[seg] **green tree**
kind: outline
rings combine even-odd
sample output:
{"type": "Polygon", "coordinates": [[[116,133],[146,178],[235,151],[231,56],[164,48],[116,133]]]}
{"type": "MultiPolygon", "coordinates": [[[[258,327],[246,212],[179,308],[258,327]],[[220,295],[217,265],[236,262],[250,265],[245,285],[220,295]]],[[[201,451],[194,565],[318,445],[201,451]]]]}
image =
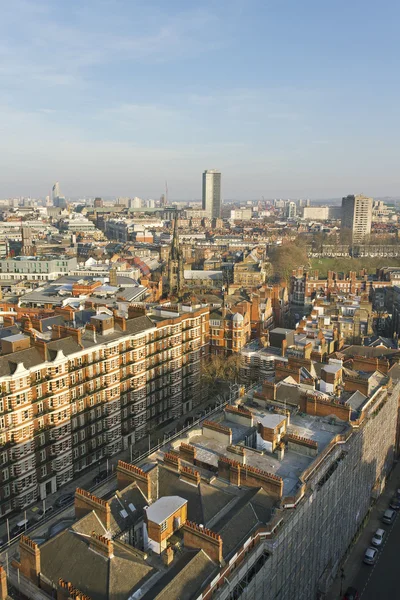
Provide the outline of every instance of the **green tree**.
{"type": "Polygon", "coordinates": [[[220,355],[210,355],[202,365],[202,384],[205,397],[210,398],[226,390],[228,384],[236,382],[239,376],[240,362],[241,361],[240,354],[233,354],[227,357],[220,355]]]}
{"type": "Polygon", "coordinates": [[[309,261],[308,260],[305,242],[298,238],[293,242],[274,247],[270,253],[270,258],[273,268],[275,276],[288,283],[294,269],[300,266],[308,266],[309,261]]]}

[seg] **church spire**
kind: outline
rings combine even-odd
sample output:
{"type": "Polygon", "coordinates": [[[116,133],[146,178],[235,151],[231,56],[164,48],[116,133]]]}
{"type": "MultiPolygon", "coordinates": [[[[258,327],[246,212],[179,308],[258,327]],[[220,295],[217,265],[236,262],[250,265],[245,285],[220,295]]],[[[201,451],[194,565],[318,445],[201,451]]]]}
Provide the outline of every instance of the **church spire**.
{"type": "Polygon", "coordinates": [[[183,255],[179,245],[178,226],[178,212],[176,209],[173,229],[173,233],[170,252],[168,266],[168,280],[169,294],[172,295],[180,296],[181,289],[183,282],[183,255]]]}
{"type": "Polygon", "coordinates": [[[179,247],[178,226],[177,227],[178,219],[178,212],[179,211],[175,210],[174,224],[173,231],[172,242],[171,247],[170,260],[178,260],[180,251],[179,247]]]}

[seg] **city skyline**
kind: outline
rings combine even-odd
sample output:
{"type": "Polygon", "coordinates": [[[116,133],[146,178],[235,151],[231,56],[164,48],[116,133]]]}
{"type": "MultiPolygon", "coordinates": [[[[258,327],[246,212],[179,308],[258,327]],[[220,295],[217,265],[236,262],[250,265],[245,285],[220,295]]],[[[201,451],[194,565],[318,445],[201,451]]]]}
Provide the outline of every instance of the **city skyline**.
{"type": "Polygon", "coordinates": [[[68,3],[68,11],[62,2],[16,0],[2,5],[2,18],[0,120],[3,167],[0,179],[0,197],[15,195],[45,196],[51,181],[65,181],[65,196],[100,195],[159,197],[168,179],[171,199],[200,198],[201,192],[200,172],[209,165],[217,165],[224,175],[224,197],[241,199],[267,197],[340,197],[348,190],[363,190],[373,196],[399,195],[396,155],[399,122],[393,101],[399,86],[393,75],[399,62],[395,29],[400,9],[393,1],[388,3],[384,12],[372,2],[338,3],[329,7],[313,1],[272,6],[258,0],[210,3],[194,8],[181,1],[147,3],[101,2],[68,3]]]}

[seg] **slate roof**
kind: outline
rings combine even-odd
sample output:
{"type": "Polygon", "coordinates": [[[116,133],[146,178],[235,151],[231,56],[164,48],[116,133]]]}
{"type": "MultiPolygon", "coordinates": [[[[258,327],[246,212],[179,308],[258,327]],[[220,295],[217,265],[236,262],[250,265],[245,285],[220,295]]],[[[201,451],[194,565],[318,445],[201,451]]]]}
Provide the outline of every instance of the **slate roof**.
{"type": "Polygon", "coordinates": [[[108,501],[111,509],[111,530],[113,537],[117,536],[131,527],[144,516],[144,507],[149,503],[135,483],[133,483],[121,491],[117,491],[108,501]]]}
{"type": "Polygon", "coordinates": [[[219,569],[203,550],[192,550],[183,554],[167,572],[149,591],[141,600],[192,600],[199,597],[200,590],[205,587],[206,582],[212,579],[219,569]]]}
{"type": "Polygon", "coordinates": [[[96,517],[90,513],[71,528],[63,531],[53,538],[41,545],[41,570],[46,577],[55,582],[60,578],[70,582],[93,600],[127,600],[154,573],[154,569],[132,549],[125,544],[114,541],[114,554],[113,558],[107,558],[89,548],[90,535],[93,530],[104,535],[104,530],[96,517]]]}
{"type": "Polygon", "coordinates": [[[10,375],[14,373],[19,363],[23,363],[24,367],[28,369],[31,367],[42,364],[43,360],[42,356],[36,348],[32,347],[24,350],[0,357],[0,374],[3,376],[10,375]]]}

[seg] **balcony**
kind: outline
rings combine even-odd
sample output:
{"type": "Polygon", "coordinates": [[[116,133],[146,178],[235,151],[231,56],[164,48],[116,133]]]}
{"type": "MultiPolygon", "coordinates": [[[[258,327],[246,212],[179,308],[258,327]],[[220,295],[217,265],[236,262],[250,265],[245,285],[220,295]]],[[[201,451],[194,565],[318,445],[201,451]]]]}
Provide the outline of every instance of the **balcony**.
{"type": "Polygon", "coordinates": [[[71,450],[69,455],[64,455],[52,461],[51,466],[53,472],[57,473],[71,466],[72,464],[72,452],[71,450]]]}

